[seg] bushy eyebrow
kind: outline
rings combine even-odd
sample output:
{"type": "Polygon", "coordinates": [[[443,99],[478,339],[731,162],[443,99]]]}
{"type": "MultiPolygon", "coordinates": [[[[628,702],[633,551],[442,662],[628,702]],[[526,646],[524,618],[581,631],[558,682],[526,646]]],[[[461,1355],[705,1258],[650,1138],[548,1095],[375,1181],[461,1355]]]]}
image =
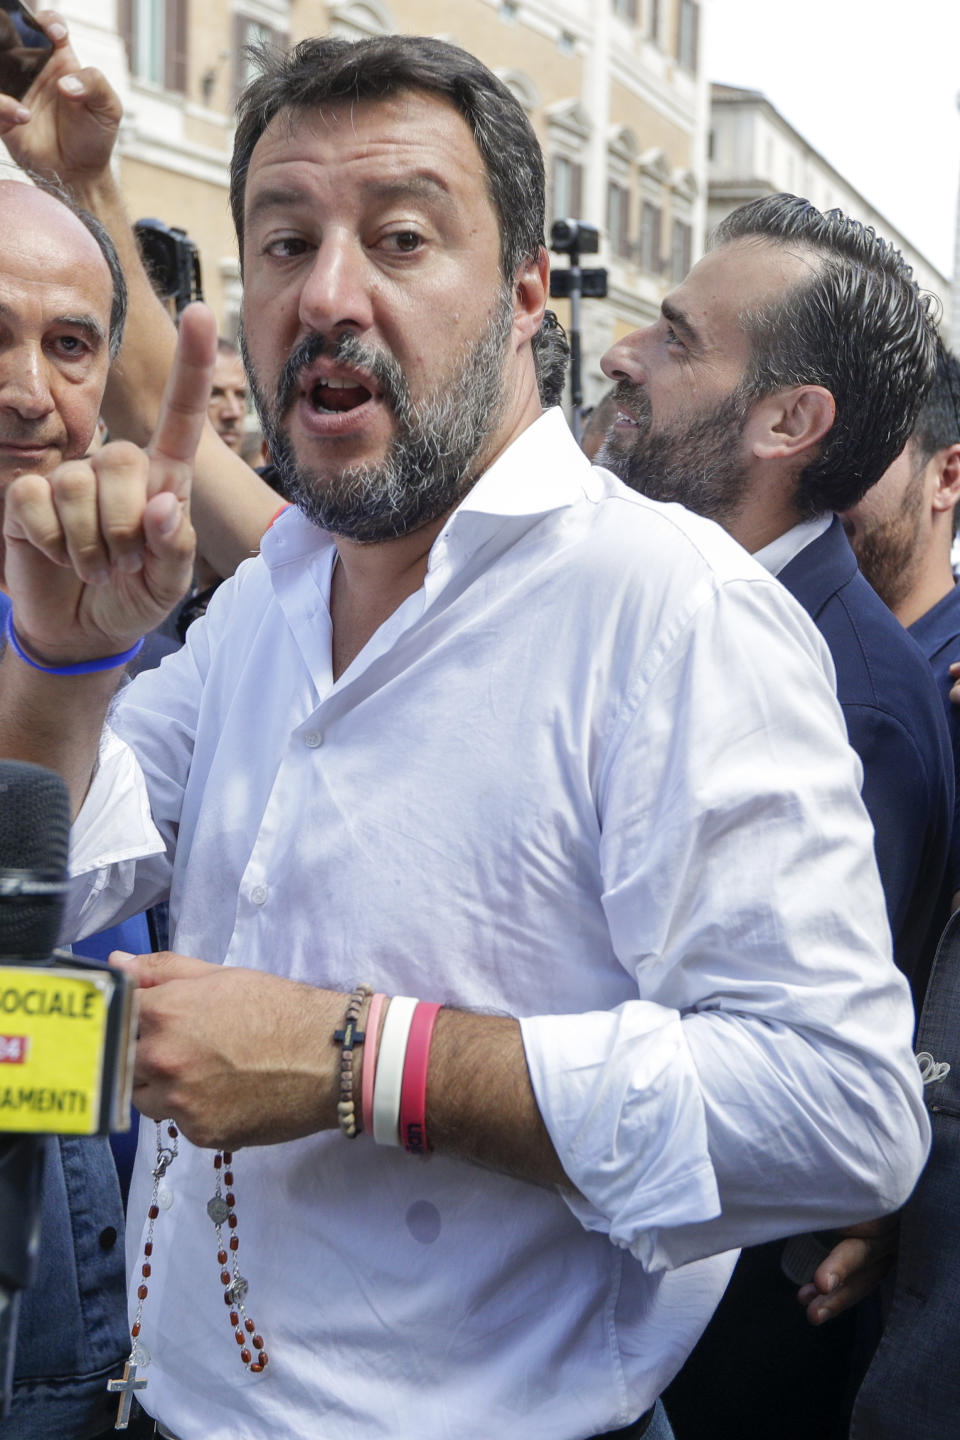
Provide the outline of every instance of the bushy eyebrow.
{"type": "Polygon", "coordinates": [[[684,341],[694,348],[702,348],[701,338],[682,311],[666,297],[661,303],[661,311],[662,315],[684,341]]]}
{"type": "MultiPolygon", "coordinates": [[[[383,202],[397,202],[407,199],[419,199],[451,209],[455,208],[455,203],[448,187],[442,179],[429,170],[399,177],[365,182],[363,189],[370,197],[383,202]]],[[[272,184],[256,192],[249,203],[246,218],[248,224],[271,210],[303,206],[310,207],[316,203],[315,197],[307,187],[291,184],[272,184]]]]}
{"type": "MultiPolygon", "coordinates": [[[[93,346],[101,346],[107,342],[107,333],[101,322],[94,315],[82,313],[80,314],[63,314],[54,316],[45,322],[47,328],[62,326],[80,331],[93,346]]],[[[12,307],[0,302],[0,319],[8,320],[15,325],[19,318],[17,311],[12,307]]]]}

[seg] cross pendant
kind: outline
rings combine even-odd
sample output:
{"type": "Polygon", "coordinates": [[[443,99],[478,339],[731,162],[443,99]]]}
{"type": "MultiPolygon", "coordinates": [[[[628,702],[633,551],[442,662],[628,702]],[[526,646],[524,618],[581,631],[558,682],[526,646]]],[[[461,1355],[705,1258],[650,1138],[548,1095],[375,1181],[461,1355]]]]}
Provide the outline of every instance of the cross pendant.
{"type": "Polygon", "coordinates": [[[128,1429],[133,1392],[145,1389],[148,1383],[146,1378],[137,1378],[137,1365],[128,1360],[125,1364],[122,1378],[108,1381],[107,1390],[120,1395],[115,1429],[128,1429]]]}

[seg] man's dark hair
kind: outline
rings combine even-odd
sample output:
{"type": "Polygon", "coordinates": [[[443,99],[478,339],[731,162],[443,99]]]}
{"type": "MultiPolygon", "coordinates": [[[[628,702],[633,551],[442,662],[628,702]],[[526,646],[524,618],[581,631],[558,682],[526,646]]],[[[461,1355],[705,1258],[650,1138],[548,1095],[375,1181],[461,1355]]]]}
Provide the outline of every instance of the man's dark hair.
{"type": "Polygon", "coordinates": [[[532,347],[538,390],[541,404],[545,409],[561,404],[570,357],[570,345],[565,331],[554,312],[547,308],[539,331],[532,337],[532,347]]]}
{"type": "Polygon", "coordinates": [[[740,316],[753,346],[742,389],[746,398],[757,398],[783,388],[811,384],[824,386],[834,397],[837,415],[817,454],[799,476],[796,505],[805,518],[831,510],[843,511],[857,502],[905,446],[935,371],[937,338],[930,296],[922,296],[902,255],[872,229],[835,210],[822,213],[806,200],[780,193],[738,207],[718,225],[710,241],[713,247],[750,237],[808,251],[816,259],[809,276],[769,303],[740,316]]]}
{"type": "Polygon", "coordinates": [[[953,354],[941,348],[938,359],[935,378],[919,413],[912,436],[918,459],[924,467],[937,452],[960,442],[960,364],[953,354]]]}
{"type": "MultiPolygon", "coordinates": [[[[914,473],[922,473],[932,458],[940,451],[960,442],[960,364],[955,356],[941,345],[938,350],[936,375],[918,416],[910,443],[914,473]]],[[[952,509],[952,531],[955,536],[960,525],[960,502],[952,509]]]]}
{"type": "Polygon", "coordinates": [[[245,182],[253,149],[272,119],[280,113],[295,114],[339,102],[377,101],[414,89],[446,99],[466,120],[485,164],[489,193],[499,219],[502,272],[509,282],[522,262],[536,256],[544,241],[545,183],[542,153],[531,124],[515,96],[482,63],[458,47],[433,38],[391,34],[352,42],[326,37],[307,39],[287,53],[265,47],[249,52],[261,73],[243,91],[238,103],[238,120],[231,166],[230,200],[242,261],[245,182]]]}
{"type": "Polygon", "coordinates": [[[109,326],[109,353],[111,360],[116,358],[121,346],[127,311],[128,295],[125,277],[114,243],[104,226],[90,213],[81,207],[64,187],[42,176],[26,171],[35,186],[63,204],[84,226],[97,242],[109,270],[112,284],[112,299],[109,326]]]}

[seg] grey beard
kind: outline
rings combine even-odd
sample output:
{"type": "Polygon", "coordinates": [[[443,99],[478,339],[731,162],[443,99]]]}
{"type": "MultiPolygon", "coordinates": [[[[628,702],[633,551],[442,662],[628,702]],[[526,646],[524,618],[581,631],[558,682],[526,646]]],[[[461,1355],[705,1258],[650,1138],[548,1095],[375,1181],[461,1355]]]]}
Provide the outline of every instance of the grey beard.
{"type": "Polygon", "coordinates": [[[711,414],[690,420],[686,425],[663,430],[653,430],[648,396],[642,389],[622,380],[613,395],[630,412],[638,412],[640,427],[628,448],[611,432],[594,459],[596,464],[608,468],[631,488],[659,502],[677,502],[696,513],[721,523],[731,518],[741,506],[748,482],[740,452],[743,426],[747,409],[744,397],[736,390],[711,414]]]}
{"type": "Polygon", "coordinates": [[[418,404],[412,398],[402,368],[392,356],[367,346],[349,333],[332,342],[321,335],[306,336],[289,358],[280,377],[273,403],[267,400],[255,376],[242,332],[241,346],[257,410],[272,459],[279,471],[284,492],[316,526],[357,542],[376,542],[403,536],[444,515],[458,504],[474,482],[473,462],[498,423],[504,407],[503,362],[513,319],[512,292],[503,291],[485,328],[440,387],[418,404]],[[310,469],[298,463],[281,421],[296,394],[299,373],[323,353],[342,363],[358,366],[375,379],[396,420],[395,433],[383,461],[340,468],[310,469]]]}

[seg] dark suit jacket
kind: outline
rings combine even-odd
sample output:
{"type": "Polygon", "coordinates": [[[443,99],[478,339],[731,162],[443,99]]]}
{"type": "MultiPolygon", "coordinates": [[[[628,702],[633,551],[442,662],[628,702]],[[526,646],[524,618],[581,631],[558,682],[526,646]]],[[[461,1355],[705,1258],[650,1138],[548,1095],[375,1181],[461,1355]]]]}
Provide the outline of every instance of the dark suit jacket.
{"type": "Polygon", "coordinates": [[[896,960],[910,979],[919,1011],[935,947],[950,912],[945,878],[955,801],[952,750],[943,708],[931,670],[924,654],[862,577],[839,520],[835,519],[830,529],[804,549],[780,573],[778,577],[815,621],[830,648],[837,674],[837,694],[845,716],[850,742],[863,761],[863,798],[875,828],[877,857],[893,934],[896,960]]]}
{"type": "MultiPolygon", "coordinates": [[[[953,809],[953,760],[943,707],[928,660],[861,575],[839,520],[798,554],[777,577],[814,619],[831,652],[850,741],[864,765],[863,797],[875,826],[877,856],[898,960],[921,1002],[934,950],[949,909],[944,883],[953,809]]],[[[751,1440],[846,1440],[858,1312],[851,1311],[816,1329],[796,1301],[797,1286],[781,1272],[782,1240],[744,1251],[722,1301],[700,1341],[664,1397],[677,1440],[732,1436],[751,1440]]]]}

